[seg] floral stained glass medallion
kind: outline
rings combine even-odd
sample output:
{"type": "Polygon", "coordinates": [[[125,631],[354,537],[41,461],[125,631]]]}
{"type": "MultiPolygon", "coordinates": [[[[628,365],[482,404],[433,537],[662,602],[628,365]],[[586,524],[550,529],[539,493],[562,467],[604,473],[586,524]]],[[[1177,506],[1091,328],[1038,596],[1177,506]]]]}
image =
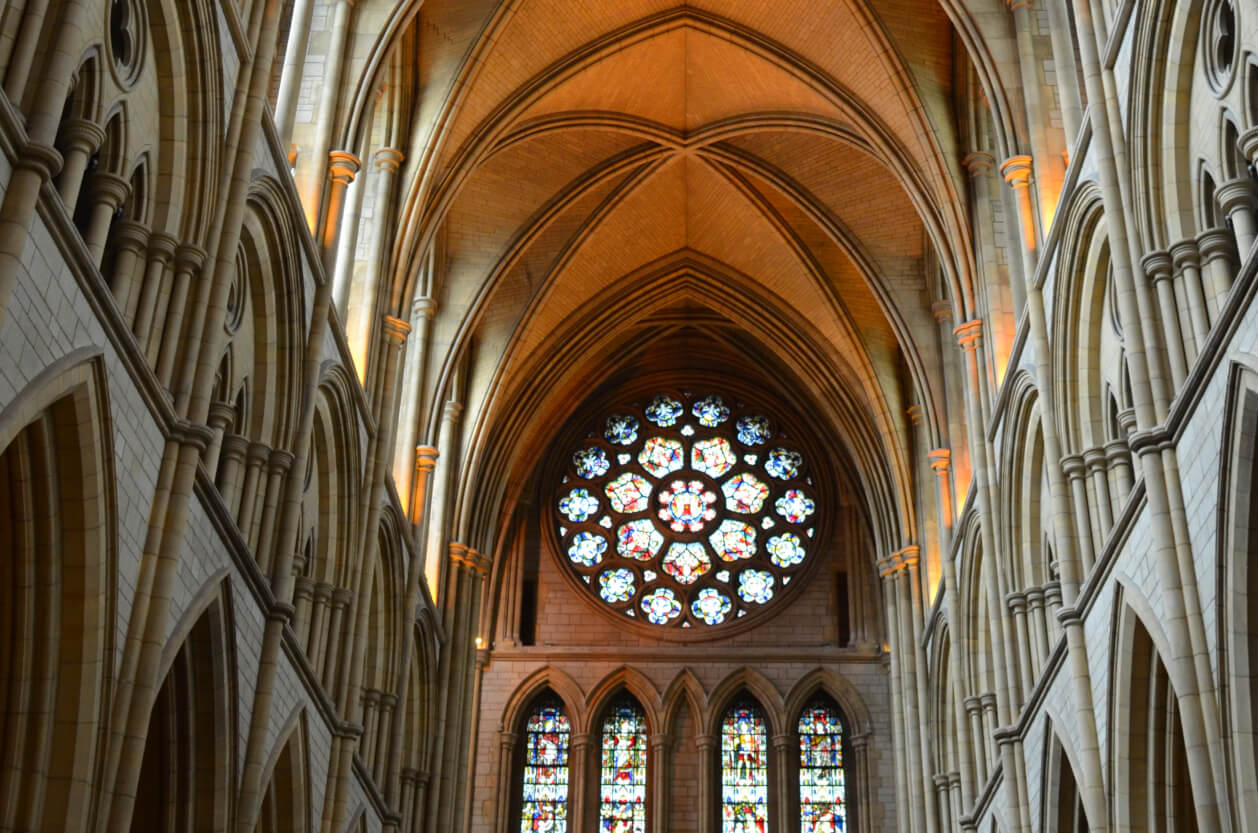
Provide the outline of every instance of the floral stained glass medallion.
{"type": "Polygon", "coordinates": [[[527,722],[525,729],[525,755],[523,775],[520,828],[521,833],[564,833],[568,830],[567,819],[568,787],[568,755],[571,730],[569,721],[559,705],[546,704],[536,709],[527,722]]]}
{"type": "Polygon", "coordinates": [[[644,624],[699,632],[751,617],[774,606],[793,576],[810,563],[802,540],[816,533],[822,488],[814,484],[803,452],[781,444],[788,435],[782,422],[729,396],[662,391],[603,413],[587,429],[587,438],[574,450],[553,497],[554,524],[571,569],[598,601],[644,624]]]}
{"type": "Polygon", "coordinates": [[[600,833],[645,833],[646,821],[647,729],[645,717],[634,702],[622,702],[613,707],[603,724],[600,787],[600,833]]]}
{"type": "Polygon", "coordinates": [[[757,709],[751,706],[736,706],[726,715],[721,727],[721,833],[768,833],[768,744],[766,722],[757,709]]]}

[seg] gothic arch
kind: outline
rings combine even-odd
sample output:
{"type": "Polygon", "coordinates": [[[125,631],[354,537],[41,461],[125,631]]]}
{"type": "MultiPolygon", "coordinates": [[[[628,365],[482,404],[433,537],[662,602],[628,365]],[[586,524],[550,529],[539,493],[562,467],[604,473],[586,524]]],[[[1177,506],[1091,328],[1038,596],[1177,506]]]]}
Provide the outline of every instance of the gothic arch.
{"type": "Polygon", "coordinates": [[[584,705],[585,697],[577,683],[565,672],[552,666],[546,666],[532,673],[519,684],[504,708],[500,728],[503,732],[515,732],[524,722],[531,707],[539,696],[548,690],[561,700],[572,727],[573,734],[588,732],[588,715],[584,705]]]}
{"type": "Polygon", "coordinates": [[[708,699],[708,711],[702,724],[705,733],[715,737],[720,737],[722,722],[728,709],[742,695],[750,696],[756,701],[764,713],[770,738],[786,732],[789,720],[785,714],[782,696],[772,682],[757,670],[745,666],[732,672],[716,685],[708,699]]]}
{"type": "Polygon", "coordinates": [[[1004,484],[1005,503],[996,514],[1003,520],[1002,536],[1013,561],[1000,571],[1006,576],[1003,591],[1019,591],[1047,580],[1049,571],[1041,549],[1045,536],[1052,534],[1049,491],[1046,479],[1039,391],[1028,373],[1019,373],[1005,383],[1011,392],[1008,417],[1002,435],[1000,482],[1004,484]]]}
{"type": "Polygon", "coordinates": [[[664,724],[661,709],[662,702],[659,693],[648,677],[635,669],[624,665],[603,677],[588,693],[586,699],[586,712],[589,716],[591,732],[599,730],[599,719],[614,702],[621,692],[626,692],[633,697],[642,709],[647,721],[648,731],[653,734],[660,733],[664,724]]]}
{"type": "Polygon", "coordinates": [[[310,786],[307,716],[304,707],[296,706],[279,731],[270,757],[264,767],[261,782],[267,785],[264,795],[256,833],[309,833],[312,829],[310,815],[312,797],[310,786]]]}
{"type": "Polygon", "coordinates": [[[826,668],[817,667],[800,678],[788,694],[783,703],[783,715],[787,729],[792,729],[809,700],[820,692],[828,695],[839,707],[844,720],[844,728],[849,736],[864,735],[873,731],[873,718],[863,698],[850,681],[826,668]]]}
{"type": "Polygon", "coordinates": [[[707,698],[701,683],[691,670],[687,668],[675,677],[663,695],[662,701],[663,731],[671,736],[676,736],[683,709],[688,711],[690,720],[698,727],[702,725],[702,718],[706,709],[707,698]]]}
{"type": "Polygon", "coordinates": [[[1061,738],[1057,721],[1051,716],[1046,716],[1043,722],[1043,746],[1040,828],[1044,833],[1087,833],[1092,827],[1086,815],[1086,807],[1081,796],[1076,774],[1079,770],[1076,749],[1061,738]]]}
{"type": "Polygon", "coordinates": [[[116,516],[110,412],[103,364],[95,351],[80,350],[53,363],[0,412],[0,515],[7,519],[0,527],[0,633],[25,635],[0,644],[0,803],[0,826],[57,831],[86,831],[96,787],[110,699],[116,607],[116,516]]]}

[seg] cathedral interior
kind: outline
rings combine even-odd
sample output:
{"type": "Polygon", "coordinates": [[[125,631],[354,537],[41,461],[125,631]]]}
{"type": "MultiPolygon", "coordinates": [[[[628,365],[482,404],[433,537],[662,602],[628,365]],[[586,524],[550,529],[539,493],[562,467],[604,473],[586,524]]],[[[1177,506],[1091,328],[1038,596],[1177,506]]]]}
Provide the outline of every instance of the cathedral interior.
{"type": "Polygon", "coordinates": [[[111,833],[1258,833],[1258,576],[1247,569],[1258,526],[1258,4],[1244,0],[7,0],[0,6],[0,832],[111,833]]]}

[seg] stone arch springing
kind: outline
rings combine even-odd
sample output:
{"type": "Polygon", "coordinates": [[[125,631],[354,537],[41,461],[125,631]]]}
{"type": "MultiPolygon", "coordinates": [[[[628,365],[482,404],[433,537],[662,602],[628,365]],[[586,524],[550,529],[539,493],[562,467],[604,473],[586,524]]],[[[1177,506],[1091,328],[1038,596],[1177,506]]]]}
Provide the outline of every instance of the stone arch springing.
{"type": "Polygon", "coordinates": [[[6,518],[0,536],[0,827],[54,831],[87,831],[107,712],[113,639],[116,527],[109,412],[102,369],[91,355],[75,354],[49,368],[0,413],[0,515],[6,518]]]}

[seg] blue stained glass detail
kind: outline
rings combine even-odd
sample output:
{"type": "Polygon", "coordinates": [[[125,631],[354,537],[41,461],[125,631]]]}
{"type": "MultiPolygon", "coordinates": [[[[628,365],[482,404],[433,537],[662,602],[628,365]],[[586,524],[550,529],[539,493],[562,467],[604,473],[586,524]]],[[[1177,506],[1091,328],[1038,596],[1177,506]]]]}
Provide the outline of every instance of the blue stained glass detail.
{"type": "Polygon", "coordinates": [[[634,594],[634,575],[629,569],[619,568],[602,573],[600,577],[600,596],[609,603],[622,603],[628,601],[634,594]]]}
{"type": "Polygon", "coordinates": [[[733,606],[729,599],[714,588],[708,587],[700,590],[695,600],[691,605],[692,613],[709,625],[721,624],[733,606]]]}
{"type": "Polygon", "coordinates": [[[611,466],[605,451],[601,448],[596,446],[582,449],[573,454],[573,464],[579,476],[586,479],[594,479],[605,475],[611,466]]]}
{"type": "Polygon", "coordinates": [[[739,579],[738,595],[746,603],[764,604],[771,600],[773,596],[774,577],[772,573],[763,570],[749,569],[740,574],[739,579]]]}
{"type": "Polygon", "coordinates": [[[587,567],[593,566],[601,561],[603,554],[607,548],[607,541],[603,536],[584,531],[576,534],[568,551],[570,560],[577,565],[587,567]]]}
{"type": "Polygon", "coordinates": [[[776,448],[769,452],[764,468],[771,476],[783,480],[789,480],[797,476],[803,463],[803,456],[798,452],[782,448],[776,448]]]}
{"type": "Polygon", "coordinates": [[[764,444],[772,435],[770,423],[765,416],[742,416],[736,423],[738,441],[747,446],[756,446],[764,444]]]}
{"type": "Polygon", "coordinates": [[[768,773],[767,728],[763,716],[754,708],[745,706],[732,709],[723,720],[721,732],[721,789],[722,833],[768,833],[768,773]]]}
{"type": "Polygon", "coordinates": [[[624,703],[614,707],[603,724],[600,789],[600,832],[605,833],[644,833],[646,825],[645,802],[647,775],[647,729],[644,714],[634,703],[624,703]]]}
{"type": "Polygon", "coordinates": [[[730,412],[728,407],[721,397],[713,395],[705,398],[695,403],[692,408],[693,415],[698,418],[702,426],[711,428],[719,425],[728,419],[730,412]]]}
{"type": "Polygon", "coordinates": [[[570,724],[560,706],[544,705],[533,713],[526,724],[525,737],[525,756],[523,776],[520,829],[521,833],[567,833],[568,763],[570,724]]]}
{"type": "Polygon", "coordinates": [[[846,830],[845,784],[842,751],[843,727],[837,711],[826,702],[817,702],[806,708],[800,718],[798,729],[800,744],[799,794],[800,798],[800,833],[828,833],[846,830]]]}
{"type": "Polygon", "coordinates": [[[609,442],[622,445],[629,445],[637,441],[639,422],[636,417],[629,415],[614,415],[607,420],[604,435],[609,442]]]}
{"type": "Polygon", "coordinates": [[[801,524],[815,511],[815,503],[801,491],[793,489],[788,491],[776,501],[775,506],[777,513],[790,523],[801,524]]]}
{"type": "Polygon", "coordinates": [[[646,415],[649,420],[660,427],[672,427],[684,411],[683,404],[666,395],[661,395],[654,398],[645,410],[646,415]]]}
{"type": "Polygon", "coordinates": [[[767,549],[774,565],[783,568],[794,567],[803,561],[806,553],[800,539],[797,535],[788,532],[770,538],[767,544],[767,549]]]}
{"type": "Polygon", "coordinates": [[[652,624],[666,624],[680,615],[682,607],[673,591],[666,588],[658,588],[642,598],[641,606],[652,624]]]}
{"type": "Polygon", "coordinates": [[[571,521],[579,523],[585,521],[598,510],[599,500],[583,488],[579,488],[572,491],[559,502],[559,510],[571,521]]]}

